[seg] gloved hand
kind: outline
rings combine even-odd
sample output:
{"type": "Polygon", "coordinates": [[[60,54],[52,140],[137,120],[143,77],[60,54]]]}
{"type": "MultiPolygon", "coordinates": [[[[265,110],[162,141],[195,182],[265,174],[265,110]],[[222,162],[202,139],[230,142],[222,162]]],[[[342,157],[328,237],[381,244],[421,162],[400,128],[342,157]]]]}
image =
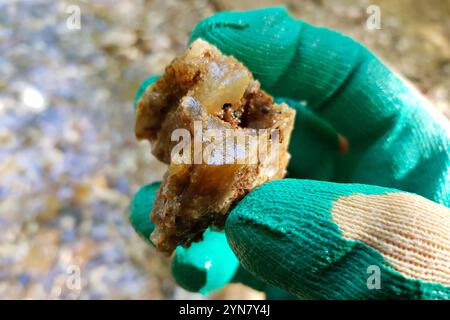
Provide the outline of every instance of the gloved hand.
{"type": "MultiPolygon", "coordinates": [[[[328,29],[315,27],[289,16],[283,8],[270,8],[246,12],[220,13],[199,23],[193,32],[190,42],[200,37],[217,46],[223,53],[233,55],[250,69],[267,92],[286,101],[297,110],[296,123],[290,145],[292,157],[288,170],[290,178],[266,183],[249,193],[231,212],[226,222],[225,233],[208,230],[202,242],[195,243],[188,249],[178,247],[173,262],[173,273],[177,282],[186,289],[206,293],[221,287],[230,281],[239,281],[266,292],[269,298],[282,296],[280,288],[299,298],[356,299],[383,299],[396,298],[421,299],[450,298],[450,158],[450,125],[441,115],[437,114],[419,94],[390,71],[364,47],[347,37],[328,29]]],[[[147,239],[153,228],[148,217],[158,184],[152,184],[140,190],[132,201],[130,219],[137,232],[147,239]]],[[[155,78],[145,80],[137,95],[137,100],[144,90],[155,78]]]]}

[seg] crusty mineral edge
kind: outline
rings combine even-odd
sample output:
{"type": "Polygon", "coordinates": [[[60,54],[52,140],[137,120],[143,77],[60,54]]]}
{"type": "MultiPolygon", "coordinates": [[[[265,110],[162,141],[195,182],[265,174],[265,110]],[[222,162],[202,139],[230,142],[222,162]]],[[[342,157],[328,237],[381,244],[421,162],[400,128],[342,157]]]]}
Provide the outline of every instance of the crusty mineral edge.
{"type": "MultiPolygon", "coordinates": [[[[225,56],[215,47],[200,39],[193,42],[184,55],[177,58],[166,68],[165,72],[153,85],[148,88],[138,103],[136,115],[136,135],[138,139],[148,139],[152,144],[152,153],[160,160],[170,165],[164,177],[154,203],[151,218],[156,227],[150,238],[158,250],[170,254],[178,244],[188,248],[192,242],[201,240],[204,230],[211,226],[223,228],[227,214],[236,203],[251,190],[269,180],[280,179],[284,177],[289,159],[288,146],[296,112],[285,104],[274,104],[272,97],[260,89],[259,81],[253,80],[251,72],[232,56],[225,56]],[[179,128],[186,128],[194,136],[194,121],[200,122],[204,131],[208,129],[233,129],[240,132],[254,133],[256,129],[278,129],[280,134],[279,152],[276,156],[269,154],[255,164],[224,164],[218,165],[198,164],[172,164],[170,153],[178,141],[171,142],[172,131],[179,128]]],[[[203,151],[209,144],[204,142],[203,151]]]]}

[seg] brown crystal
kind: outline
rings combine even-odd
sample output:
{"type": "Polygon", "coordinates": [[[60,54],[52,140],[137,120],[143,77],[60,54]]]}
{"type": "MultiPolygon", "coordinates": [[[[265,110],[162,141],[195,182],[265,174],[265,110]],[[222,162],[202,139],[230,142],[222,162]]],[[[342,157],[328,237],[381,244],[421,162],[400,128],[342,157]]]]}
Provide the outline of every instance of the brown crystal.
{"type": "Polygon", "coordinates": [[[151,216],[155,229],[151,236],[151,240],[160,251],[171,253],[178,244],[187,247],[193,242],[200,240],[205,229],[211,226],[223,228],[226,217],[232,207],[250,191],[266,181],[283,178],[290,156],[287,149],[296,111],[284,104],[274,104],[271,96],[264,92],[249,70],[232,56],[225,56],[215,47],[205,41],[199,39],[192,43],[185,54],[173,60],[159,79],[148,88],[137,104],[135,133],[138,139],[147,139],[151,142],[153,154],[160,160],[170,165],[155,199],[151,216]],[[184,149],[190,152],[189,162],[175,163],[171,156],[175,146],[179,145],[179,141],[171,141],[171,136],[175,129],[188,129],[192,139],[188,149],[184,149]],[[265,137],[269,145],[275,139],[270,132],[262,130],[266,135],[261,138],[260,129],[277,129],[279,133],[278,153],[274,154],[269,151],[254,161],[249,150],[261,150],[265,137]],[[201,152],[195,149],[195,123],[201,124],[200,129],[203,134],[210,129],[216,129],[223,133],[224,141],[213,139],[200,140],[201,152]],[[240,134],[245,134],[244,150],[232,144],[227,145],[225,141],[232,141],[240,134]],[[222,154],[215,151],[208,153],[208,147],[212,146],[236,156],[232,159],[217,157],[222,154]]]}

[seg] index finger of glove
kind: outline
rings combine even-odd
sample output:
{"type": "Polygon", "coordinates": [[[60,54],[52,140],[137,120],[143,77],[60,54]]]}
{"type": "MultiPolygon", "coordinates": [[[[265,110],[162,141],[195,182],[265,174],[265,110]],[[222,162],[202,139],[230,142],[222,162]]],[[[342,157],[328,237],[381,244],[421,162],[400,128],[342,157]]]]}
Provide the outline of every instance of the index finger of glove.
{"type": "Polygon", "coordinates": [[[450,187],[448,168],[450,164],[450,125],[442,116],[433,111],[429,105],[411,86],[407,85],[363,46],[350,38],[329,29],[316,27],[291,17],[284,8],[268,8],[245,12],[222,12],[200,22],[194,30],[191,39],[202,38],[215,45],[226,54],[231,54],[244,63],[261,83],[263,88],[273,95],[305,102],[309,109],[326,121],[348,142],[348,153],[336,159],[334,181],[373,184],[392,187],[419,194],[434,201],[450,205],[448,191],[450,187]]]}

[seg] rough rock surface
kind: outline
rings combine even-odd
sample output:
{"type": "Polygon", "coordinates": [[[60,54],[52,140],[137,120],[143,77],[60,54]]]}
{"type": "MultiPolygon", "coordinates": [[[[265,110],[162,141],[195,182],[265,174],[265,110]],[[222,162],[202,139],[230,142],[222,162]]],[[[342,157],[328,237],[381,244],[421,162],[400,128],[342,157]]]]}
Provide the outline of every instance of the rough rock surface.
{"type": "Polygon", "coordinates": [[[254,188],[269,180],[280,179],[284,177],[289,159],[288,146],[296,112],[285,104],[275,104],[272,97],[260,89],[259,82],[253,79],[250,71],[233,57],[223,55],[217,48],[199,38],[187,49],[186,53],[176,59],[166,68],[165,72],[144,94],[137,104],[135,133],[138,138],[151,140],[153,155],[169,165],[155,200],[151,217],[156,227],[150,238],[157,248],[170,254],[177,245],[189,246],[191,242],[201,240],[204,230],[211,225],[222,228],[232,205],[254,188]],[[186,143],[185,158],[175,161],[172,153],[178,143],[186,143]],[[173,141],[172,134],[178,129],[185,129],[189,139],[173,141]],[[215,137],[207,136],[209,130],[215,137]],[[196,138],[199,148],[195,147],[196,138]]]}

